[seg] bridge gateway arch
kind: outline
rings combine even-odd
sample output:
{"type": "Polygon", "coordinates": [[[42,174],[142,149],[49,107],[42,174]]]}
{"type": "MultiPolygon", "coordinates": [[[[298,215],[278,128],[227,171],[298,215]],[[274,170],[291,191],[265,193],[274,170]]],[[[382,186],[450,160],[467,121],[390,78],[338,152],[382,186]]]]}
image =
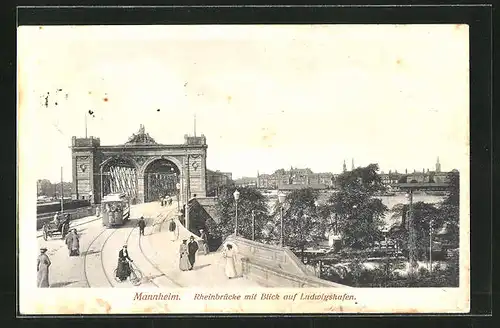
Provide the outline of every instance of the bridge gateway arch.
{"type": "Polygon", "coordinates": [[[141,203],[155,201],[166,194],[179,196],[179,200],[183,205],[187,199],[195,196],[206,197],[206,164],[207,146],[205,136],[184,136],[184,144],[158,144],[146,131],[142,124],[139,131],[131,136],[127,142],[121,145],[110,145],[104,146],[100,144],[100,139],[95,137],[83,138],[72,137],[72,199],[89,199],[93,204],[100,203],[103,196],[113,192],[123,192],[129,195],[133,203],[141,203]]]}

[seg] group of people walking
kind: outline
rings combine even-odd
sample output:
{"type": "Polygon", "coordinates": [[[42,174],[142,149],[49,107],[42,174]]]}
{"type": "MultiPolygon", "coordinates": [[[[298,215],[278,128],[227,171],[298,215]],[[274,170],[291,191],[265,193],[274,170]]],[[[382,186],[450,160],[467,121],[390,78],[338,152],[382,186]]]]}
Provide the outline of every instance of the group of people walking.
{"type": "Polygon", "coordinates": [[[172,197],[168,195],[165,195],[167,196],[161,198],[161,200],[160,198],[161,206],[165,206],[169,205],[168,206],[172,205],[173,201],[172,197]]]}
{"type": "MultiPolygon", "coordinates": [[[[192,235],[188,244],[186,239],[183,240],[180,246],[179,253],[180,258],[179,261],[179,269],[182,271],[189,271],[193,270],[196,259],[196,255],[199,250],[201,250],[201,254],[205,255],[209,254],[208,240],[206,231],[200,230],[201,234],[200,239],[201,248],[193,236],[192,235]]],[[[237,261],[236,260],[236,252],[231,244],[226,244],[222,253],[225,260],[225,273],[229,280],[238,276],[238,272],[236,268],[237,261]]]]}

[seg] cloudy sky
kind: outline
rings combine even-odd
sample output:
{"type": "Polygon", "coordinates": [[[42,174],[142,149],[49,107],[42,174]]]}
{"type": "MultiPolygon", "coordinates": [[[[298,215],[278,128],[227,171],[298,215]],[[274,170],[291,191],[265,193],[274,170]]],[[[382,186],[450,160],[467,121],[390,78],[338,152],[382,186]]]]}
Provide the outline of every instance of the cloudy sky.
{"type": "Polygon", "coordinates": [[[444,171],[467,166],[469,93],[468,52],[468,27],[463,25],[379,25],[291,26],[172,26],[96,27],[22,27],[18,29],[19,130],[29,141],[20,148],[20,152],[32,152],[38,178],[60,179],[60,166],[64,166],[64,180],[71,181],[71,136],[84,137],[85,116],[88,115],[88,135],[98,136],[105,145],[122,144],[144,124],[147,132],[160,143],[171,144],[182,143],[185,133],[193,134],[193,115],[197,116],[197,133],[207,136],[209,169],[233,172],[234,177],[255,176],[257,172],[268,173],[283,167],[308,167],[317,172],[340,172],[345,158],[349,168],[353,157],[356,166],[379,162],[382,171],[433,168],[438,155],[444,171]],[[49,92],[48,108],[42,97],[49,92]]]}

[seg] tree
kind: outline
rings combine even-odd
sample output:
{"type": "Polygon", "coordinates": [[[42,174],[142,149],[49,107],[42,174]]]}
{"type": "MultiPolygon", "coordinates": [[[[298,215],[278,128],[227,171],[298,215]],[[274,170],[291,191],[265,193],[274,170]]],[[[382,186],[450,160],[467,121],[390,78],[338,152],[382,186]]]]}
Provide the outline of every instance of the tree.
{"type": "Polygon", "coordinates": [[[341,174],[338,179],[340,189],[337,193],[333,194],[328,201],[330,211],[335,217],[334,221],[338,226],[343,236],[344,244],[350,247],[359,249],[368,247],[375,241],[381,239],[381,232],[379,228],[382,223],[381,218],[388,209],[380,199],[374,197],[375,193],[386,190],[377,172],[378,168],[378,164],[371,164],[366,167],[361,167],[354,170],[341,174]]]}
{"type": "MultiPolygon", "coordinates": [[[[287,195],[283,204],[283,245],[298,249],[300,249],[302,260],[304,260],[304,250],[307,245],[318,241],[324,239],[325,226],[323,218],[318,215],[318,209],[316,205],[318,197],[318,192],[310,188],[295,190],[287,195]]],[[[275,226],[273,233],[274,240],[279,240],[279,236],[281,231],[280,222],[280,204],[276,201],[273,211],[275,226]]]]}
{"type": "MultiPolygon", "coordinates": [[[[238,202],[238,235],[248,239],[252,239],[252,210],[254,211],[255,223],[255,238],[259,239],[263,237],[262,231],[268,220],[267,200],[258,190],[247,187],[242,187],[237,189],[240,194],[238,202]]],[[[236,203],[233,195],[237,187],[230,185],[220,186],[218,201],[216,207],[217,212],[220,218],[220,222],[215,225],[209,223],[208,229],[213,236],[224,239],[234,233],[236,213],[236,203]]]]}

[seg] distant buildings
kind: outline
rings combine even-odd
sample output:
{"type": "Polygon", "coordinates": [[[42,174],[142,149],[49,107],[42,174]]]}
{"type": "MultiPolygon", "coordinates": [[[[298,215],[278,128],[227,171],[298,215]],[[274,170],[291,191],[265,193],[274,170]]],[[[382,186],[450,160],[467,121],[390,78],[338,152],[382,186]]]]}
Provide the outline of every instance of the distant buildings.
{"type": "MultiPolygon", "coordinates": [[[[315,173],[309,168],[295,168],[291,167],[289,170],[279,169],[270,174],[261,174],[257,173],[257,177],[246,177],[235,180],[235,185],[241,187],[252,187],[264,189],[281,189],[285,190],[290,189],[306,188],[307,187],[315,189],[328,189],[337,187],[336,183],[338,175],[330,172],[320,173],[315,173]]],[[[438,158],[435,166],[435,170],[424,169],[420,172],[415,170],[410,174],[406,169],[404,173],[391,170],[387,173],[382,172],[379,174],[384,185],[396,188],[399,183],[412,183],[416,182],[423,183],[448,183],[448,172],[441,172],[441,165],[438,158]]],[[[344,160],[342,171],[344,173],[348,171],[344,160]]],[[[354,158],[351,163],[351,170],[355,170],[354,162],[354,158]]]]}
{"type": "Polygon", "coordinates": [[[332,173],[314,173],[310,168],[294,168],[292,167],[288,170],[280,169],[271,174],[258,174],[256,181],[256,185],[258,188],[269,189],[295,189],[303,187],[308,187],[316,189],[324,189],[333,188],[335,184],[335,180],[336,176],[332,173]]]}
{"type": "Polygon", "coordinates": [[[214,194],[215,196],[217,188],[224,185],[232,184],[233,182],[232,177],[232,173],[227,172],[213,171],[207,169],[206,172],[206,179],[207,195],[210,194],[214,194]]]}
{"type": "Polygon", "coordinates": [[[405,170],[405,173],[401,173],[389,171],[389,173],[382,172],[380,175],[382,181],[385,185],[393,187],[397,187],[397,183],[448,183],[449,181],[448,172],[441,172],[441,166],[438,156],[435,166],[434,172],[424,168],[420,171],[415,170],[409,174],[407,170],[405,170]]]}

